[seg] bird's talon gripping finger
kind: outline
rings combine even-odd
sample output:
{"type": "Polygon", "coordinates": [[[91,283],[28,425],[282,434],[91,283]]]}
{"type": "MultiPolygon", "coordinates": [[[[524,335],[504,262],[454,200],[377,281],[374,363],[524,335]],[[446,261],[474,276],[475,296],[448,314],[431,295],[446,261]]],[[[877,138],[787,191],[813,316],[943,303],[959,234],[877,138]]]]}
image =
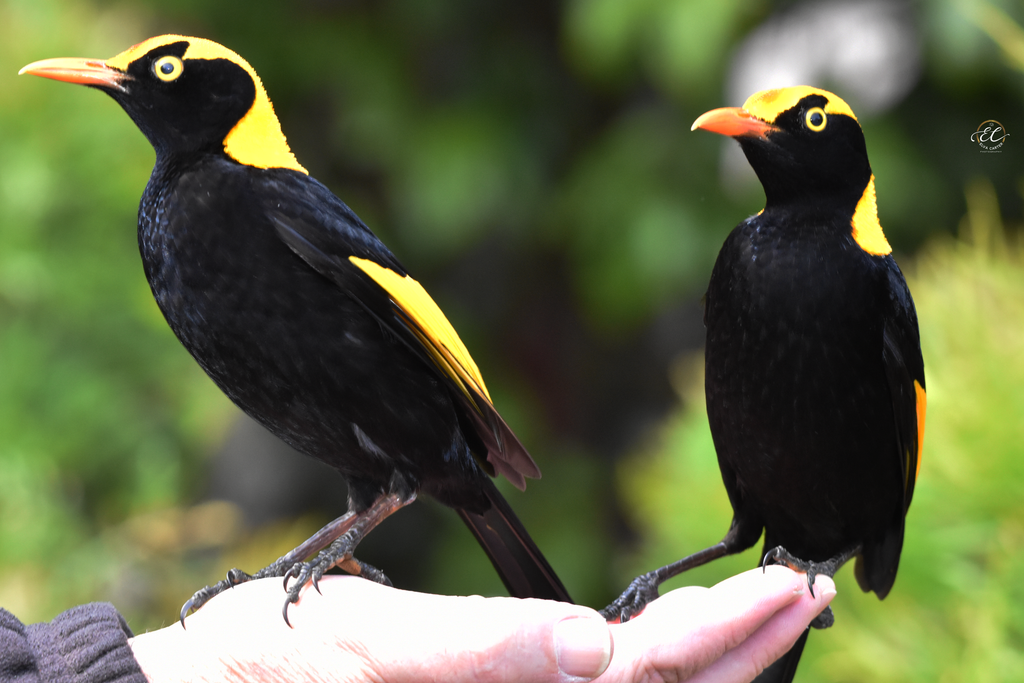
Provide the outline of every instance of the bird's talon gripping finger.
{"type": "Polygon", "coordinates": [[[808,586],[811,596],[815,598],[814,583],[816,577],[821,571],[818,564],[814,562],[802,560],[794,556],[790,553],[782,546],[777,546],[766,552],[762,561],[762,570],[766,572],[766,567],[770,565],[782,565],[787,567],[796,572],[805,573],[808,586]]]}
{"type": "Polygon", "coordinates": [[[380,570],[370,565],[350,557],[350,558],[336,565],[338,567],[344,571],[352,575],[361,577],[366,579],[389,587],[394,587],[389,578],[380,570]]]}
{"type": "Polygon", "coordinates": [[[296,563],[289,568],[283,575],[283,588],[285,591],[289,591],[288,583],[289,579],[297,576],[301,572],[300,568],[301,564],[300,563],[296,563]]]}
{"type": "Polygon", "coordinates": [[[291,602],[290,597],[286,599],[286,600],[283,606],[282,613],[283,619],[286,624],[289,628],[292,628],[288,615],[288,609],[291,602]]]}
{"type": "Polygon", "coordinates": [[[194,593],[192,597],[188,599],[182,607],[179,613],[179,619],[184,627],[184,619],[190,611],[197,611],[201,608],[214,597],[234,586],[237,583],[241,583],[249,580],[253,577],[239,570],[233,570],[228,573],[228,578],[222,580],[211,586],[206,586],[194,593]],[[242,580],[234,581],[232,575],[233,571],[235,574],[234,579],[239,576],[244,577],[242,580]]]}
{"type": "Polygon", "coordinates": [[[193,605],[193,599],[189,598],[184,604],[181,609],[179,615],[179,620],[183,628],[185,628],[185,617],[187,616],[193,605]]]}
{"type": "Polygon", "coordinates": [[[762,560],[762,569],[764,570],[767,566],[782,563],[780,559],[785,550],[782,546],[776,546],[765,553],[765,554],[762,560]]]}
{"type": "Polygon", "coordinates": [[[282,612],[283,617],[286,624],[291,627],[290,621],[288,617],[288,610],[290,605],[298,603],[300,594],[302,589],[310,578],[308,569],[310,565],[304,564],[302,571],[290,588],[287,589],[287,595],[282,612]]]}
{"type": "Polygon", "coordinates": [[[227,572],[226,579],[227,582],[231,588],[254,579],[253,576],[237,568],[233,568],[227,572]]]}
{"type": "Polygon", "coordinates": [[[627,589],[612,603],[599,612],[606,621],[614,623],[625,623],[642,612],[648,604],[659,597],[659,581],[656,573],[652,572],[635,578],[627,589]]]}
{"type": "Polygon", "coordinates": [[[295,582],[290,590],[295,592],[296,596],[299,590],[309,582],[311,577],[313,574],[313,565],[310,563],[303,563],[300,570],[295,579],[295,582]]]}

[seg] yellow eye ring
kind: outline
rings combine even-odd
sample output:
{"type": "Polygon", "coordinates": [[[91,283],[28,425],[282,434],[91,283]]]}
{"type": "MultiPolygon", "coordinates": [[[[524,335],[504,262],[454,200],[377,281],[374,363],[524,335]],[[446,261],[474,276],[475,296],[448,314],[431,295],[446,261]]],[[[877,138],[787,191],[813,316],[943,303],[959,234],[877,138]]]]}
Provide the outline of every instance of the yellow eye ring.
{"type": "Polygon", "coordinates": [[[183,64],[181,59],[172,55],[167,55],[156,60],[153,65],[153,72],[157,78],[165,82],[170,82],[175,80],[183,73],[183,64]]]}
{"type": "Polygon", "coordinates": [[[819,107],[814,107],[807,111],[805,118],[805,125],[811,130],[815,132],[820,132],[827,126],[827,117],[823,109],[819,107]]]}

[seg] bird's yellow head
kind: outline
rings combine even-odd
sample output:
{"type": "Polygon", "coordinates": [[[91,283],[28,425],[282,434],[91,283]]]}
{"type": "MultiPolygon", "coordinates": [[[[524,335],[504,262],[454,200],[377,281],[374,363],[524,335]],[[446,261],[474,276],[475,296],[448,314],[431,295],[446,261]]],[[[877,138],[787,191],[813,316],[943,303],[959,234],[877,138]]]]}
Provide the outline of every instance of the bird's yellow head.
{"type": "Polygon", "coordinates": [[[260,168],[287,168],[306,173],[291,151],[261,80],[249,63],[231,50],[206,39],[175,35],[163,35],[146,40],[107,60],[68,58],[49,59],[30,64],[18,72],[95,87],[105,91],[122,105],[160,154],[183,154],[219,150],[239,163],[260,168]]]}
{"type": "Polygon", "coordinates": [[[874,178],[869,164],[864,136],[856,117],[847,103],[833,93],[809,86],[797,86],[758,92],[748,98],[743,106],[714,109],[700,116],[693,124],[691,130],[700,129],[732,137],[738,141],[765,190],[767,208],[779,206],[796,207],[822,215],[832,212],[848,213],[853,237],[864,250],[877,255],[889,254],[891,249],[878,222],[874,178]]]}

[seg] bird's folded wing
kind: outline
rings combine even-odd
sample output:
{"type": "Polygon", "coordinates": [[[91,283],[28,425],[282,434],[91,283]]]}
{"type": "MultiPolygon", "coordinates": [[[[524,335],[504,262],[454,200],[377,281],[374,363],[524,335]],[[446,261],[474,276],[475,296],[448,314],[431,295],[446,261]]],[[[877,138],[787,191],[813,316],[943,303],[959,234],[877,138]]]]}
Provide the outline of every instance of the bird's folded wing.
{"type": "Polygon", "coordinates": [[[924,370],[916,311],[907,285],[893,260],[890,265],[889,284],[891,309],[886,318],[883,334],[883,359],[893,403],[904,487],[904,514],[910,504],[921,464],[926,406],[924,370]]]}
{"type": "Polygon", "coordinates": [[[267,213],[276,231],[285,244],[315,270],[333,281],[378,319],[381,324],[433,367],[465,408],[464,414],[473,425],[487,452],[486,463],[520,489],[525,488],[525,477],[538,478],[540,473],[533,460],[495,409],[479,369],[447,318],[422,286],[406,272],[399,262],[348,207],[317,182],[302,179],[309,201],[296,201],[292,190],[288,205],[276,205],[268,199],[267,213]]]}

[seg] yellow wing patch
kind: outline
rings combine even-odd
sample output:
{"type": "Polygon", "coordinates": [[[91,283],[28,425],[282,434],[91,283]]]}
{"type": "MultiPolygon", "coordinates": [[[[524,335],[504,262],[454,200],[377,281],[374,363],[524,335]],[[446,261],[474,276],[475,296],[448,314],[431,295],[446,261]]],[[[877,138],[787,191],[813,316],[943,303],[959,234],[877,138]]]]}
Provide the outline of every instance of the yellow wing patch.
{"type": "Polygon", "coordinates": [[[916,379],[914,382],[916,393],[916,404],[917,424],[918,440],[917,444],[918,448],[917,457],[917,469],[915,475],[915,480],[919,475],[923,452],[923,441],[925,425],[926,405],[927,402],[925,390],[916,379]]]}
{"type": "Polygon", "coordinates": [[[260,168],[289,168],[308,175],[308,171],[299,164],[291,151],[261,80],[249,63],[234,52],[212,41],[200,38],[169,34],[150,38],[106,61],[107,66],[125,71],[131,63],[160,46],[183,41],[189,43],[183,59],[226,59],[242,67],[251,77],[255,85],[256,95],[252,107],[223,140],[225,152],[232,158],[240,163],[260,168]]]}
{"type": "Polygon", "coordinates": [[[465,346],[444,314],[421,285],[411,277],[401,275],[370,260],[350,256],[349,260],[364,272],[386,291],[397,306],[413,323],[410,328],[416,335],[442,371],[452,379],[472,402],[478,397],[484,397],[490,404],[491,400],[480,372],[465,346]]]}
{"type": "Polygon", "coordinates": [[[794,107],[803,98],[812,95],[820,95],[827,98],[828,102],[824,108],[825,113],[844,114],[856,120],[856,116],[846,102],[831,92],[808,86],[795,86],[785,88],[760,91],[752,95],[747,99],[742,108],[749,113],[766,122],[773,124],[778,115],[794,107]]]}
{"type": "Polygon", "coordinates": [[[852,236],[864,251],[876,255],[883,256],[891,253],[892,249],[885,236],[878,220],[875,190],[875,179],[873,174],[857,205],[851,222],[852,228],[852,236]]]}

